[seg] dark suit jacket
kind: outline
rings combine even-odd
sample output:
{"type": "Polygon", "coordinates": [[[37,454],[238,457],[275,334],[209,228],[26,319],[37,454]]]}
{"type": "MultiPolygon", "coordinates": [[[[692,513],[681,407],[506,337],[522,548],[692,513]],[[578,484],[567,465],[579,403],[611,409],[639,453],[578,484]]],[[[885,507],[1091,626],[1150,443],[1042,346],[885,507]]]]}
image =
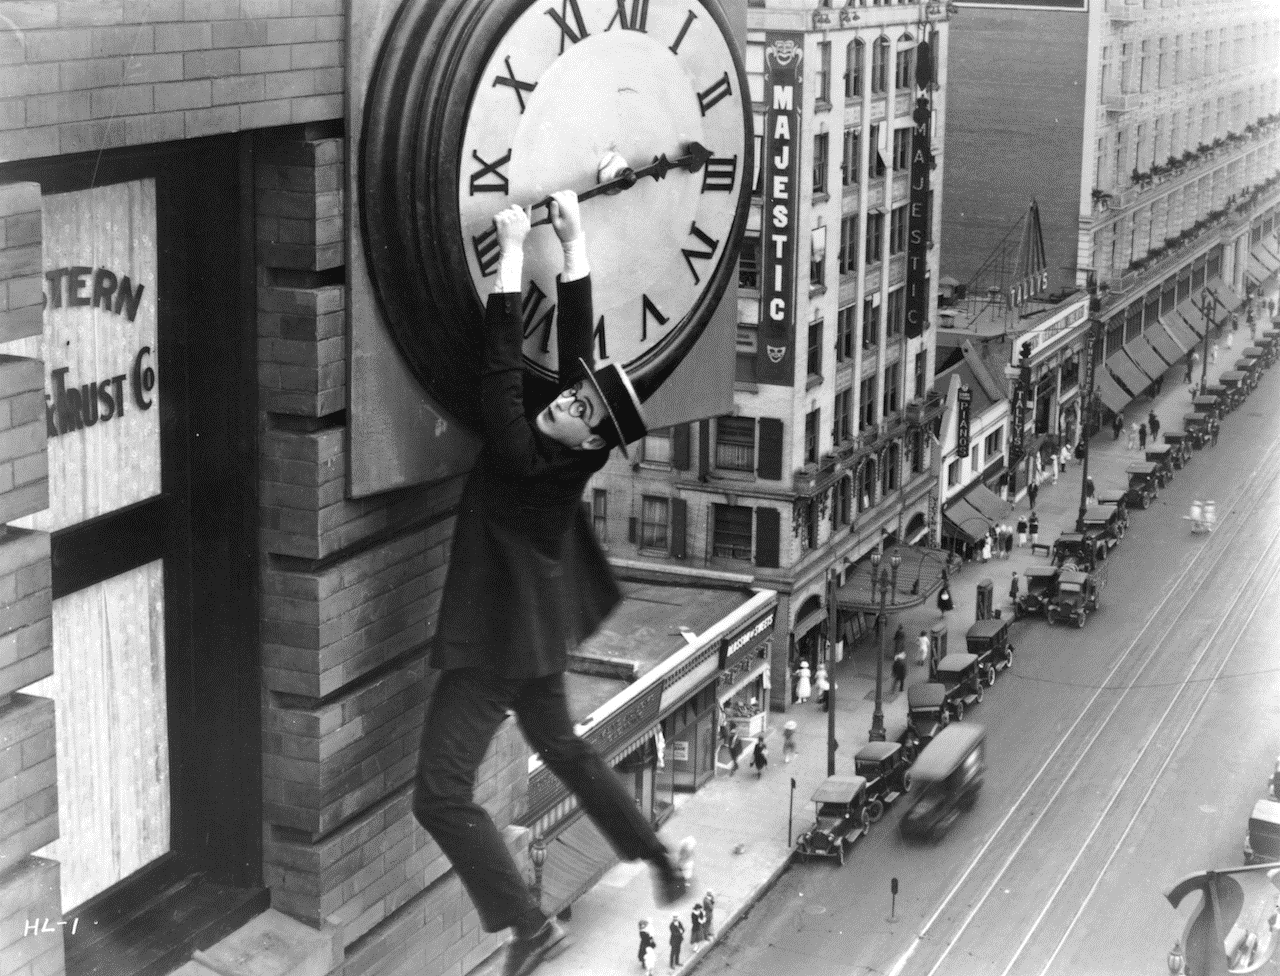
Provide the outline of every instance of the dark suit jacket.
{"type": "MultiPolygon", "coordinates": [[[[532,420],[546,403],[524,403],[521,294],[490,295],[484,316],[485,346],[481,375],[483,448],[462,492],[431,665],[441,670],[481,666],[504,678],[529,679],[565,671],[569,651],[595,632],[622,596],[581,504],[586,481],[607,461],[609,450],[583,451],[571,449],[543,435],[532,420]]],[[[592,291],[589,277],[558,285],[557,341],[562,389],[583,378],[579,355],[591,365],[592,291]]]]}

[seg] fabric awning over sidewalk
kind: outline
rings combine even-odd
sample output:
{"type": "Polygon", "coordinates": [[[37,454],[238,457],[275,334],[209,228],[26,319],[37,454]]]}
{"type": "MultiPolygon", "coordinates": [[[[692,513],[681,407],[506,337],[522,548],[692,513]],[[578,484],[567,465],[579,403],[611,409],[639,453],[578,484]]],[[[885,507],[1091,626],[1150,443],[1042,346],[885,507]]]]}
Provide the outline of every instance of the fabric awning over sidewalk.
{"type": "Polygon", "coordinates": [[[1244,299],[1220,278],[1215,278],[1205,284],[1205,288],[1224,306],[1226,311],[1231,312],[1235,311],[1244,304],[1244,299]]]}
{"type": "Polygon", "coordinates": [[[1189,352],[1199,343],[1200,338],[1181,317],[1174,313],[1161,317],[1160,321],[1179,344],[1189,352]]]}
{"type": "MultiPolygon", "coordinates": [[[[1181,303],[1175,308],[1174,313],[1182,318],[1196,334],[1199,338],[1203,337],[1208,328],[1209,324],[1194,296],[1181,303]]],[[[1207,301],[1207,305],[1215,323],[1221,316],[1220,310],[1214,307],[1212,301],[1207,301]]]]}
{"type": "Polygon", "coordinates": [[[1147,375],[1157,380],[1170,367],[1152,347],[1143,336],[1139,335],[1126,344],[1124,348],[1147,375]]]}
{"type": "Polygon", "coordinates": [[[972,488],[965,496],[965,501],[988,519],[991,524],[998,524],[1004,521],[1010,512],[1010,505],[983,484],[979,483],[972,488]]]}
{"type": "Polygon", "coordinates": [[[1145,338],[1162,358],[1171,364],[1175,364],[1185,356],[1187,351],[1178,343],[1163,325],[1163,323],[1158,321],[1144,333],[1145,338]]]}
{"type": "Polygon", "coordinates": [[[1250,251],[1248,269],[1251,275],[1260,283],[1275,275],[1280,266],[1280,258],[1275,257],[1264,245],[1259,244],[1250,251]]]}
{"type": "Polygon", "coordinates": [[[1148,376],[1121,350],[1106,360],[1106,365],[1135,398],[1153,382],[1154,378],[1148,376]]]}
{"type": "Polygon", "coordinates": [[[944,528],[949,530],[947,534],[975,544],[981,541],[990,524],[980,513],[961,498],[948,503],[944,511],[944,528]]]}
{"type": "Polygon", "coordinates": [[[1122,413],[1132,398],[1103,370],[1097,370],[1095,374],[1095,391],[1109,409],[1116,413],[1122,413]]]}

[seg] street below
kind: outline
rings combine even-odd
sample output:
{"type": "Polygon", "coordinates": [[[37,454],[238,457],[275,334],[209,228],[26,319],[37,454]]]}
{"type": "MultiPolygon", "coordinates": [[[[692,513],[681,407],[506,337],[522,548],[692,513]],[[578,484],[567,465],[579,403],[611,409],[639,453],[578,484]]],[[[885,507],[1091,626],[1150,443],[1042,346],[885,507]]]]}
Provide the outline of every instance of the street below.
{"type": "MultiPolygon", "coordinates": [[[[698,975],[880,974],[896,976],[1026,976],[1159,973],[1197,898],[1174,911],[1163,895],[1174,882],[1192,871],[1239,866],[1249,811],[1265,790],[1280,746],[1280,676],[1272,638],[1280,609],[1280,445],[1273,419],[1280,414],[1280,371],[1272,369],[1241,407],[1223,419],[1219,445],[1198,450],[1148,510],[1131,510],[1129,531],[1110,556],[1099,610],[1083,630],[1032,619],[1013,624],[1014,664],[963,719],[988,729],[986,781],[977,803],[937,844],[904,843],[897,829],[905,804],[901,799],[851,850],[846,862],[795,863],[725,940],[698,962],[698,975]],[[1210,535],[1194,535],[1184,517],[1194,498],[1216,500],[1219,524],[1210,535]],[[891,879],[900,886],[891,917],[891,879]]],[[[1139,458],[1105,433],[1095,438],[1091,471],[1100,493],[1124,488],[1123,464],[1139,458]]],[[[1167,429],[1177,430],[1190,402],[1186,388],[1170,373],[1156,408],[1167,429]]],[[[958,585],[971,586],[981,574],[996,577],[997,599],[1008,583],[999,561],[988,572],[967,569],[958,585]]],[[[950,620],[950,650],[962,650],[969,619],[950,620]]],[[[1079,491],[1079,464],[1050,489],[1056,494],[1079,491]]],[[[858,743],[842,743],[838,772],[850,772],[858,743]]],[[[1065,520],[1042,527],[1042,543],[1073,527],[1065,520]]],[[[812,806],[797,807],[797,825],[811,823],[812,806]]],[[[1143,415],[1152,403],[1141,398],[1129,412],[1143,415]]]]}

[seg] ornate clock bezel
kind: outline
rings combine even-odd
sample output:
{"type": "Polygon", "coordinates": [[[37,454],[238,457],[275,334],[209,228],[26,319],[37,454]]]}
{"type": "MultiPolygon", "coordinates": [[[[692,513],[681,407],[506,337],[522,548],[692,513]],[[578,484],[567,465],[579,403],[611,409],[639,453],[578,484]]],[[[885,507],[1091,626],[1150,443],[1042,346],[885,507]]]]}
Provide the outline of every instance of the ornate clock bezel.
{"type": "MultiPolygon", "coordinates": [[[[433,398],[467,426],[477,428],[481,300],[477,297],[466,261],[457,197],[460,174],[460,148],[476,85],[503,36],[530,7],[552,0],[405,0],[388,28],[367,95],[359,158],[360,215],[367,259],[378,304],[412,373],[433,398]]],[[[737,252],[746,227],[755,168],[752,108],[744,63],[727,18],[717,0],[685,0],[705,11],[724,37],[741,95],[745,153],[731,227],[719,262],[665,349],[630,371],[641,399],[649,397],[699,339],[735,273],[737,252]]],[[[526,370],[526,386],[545,384],[526,370]]]]}

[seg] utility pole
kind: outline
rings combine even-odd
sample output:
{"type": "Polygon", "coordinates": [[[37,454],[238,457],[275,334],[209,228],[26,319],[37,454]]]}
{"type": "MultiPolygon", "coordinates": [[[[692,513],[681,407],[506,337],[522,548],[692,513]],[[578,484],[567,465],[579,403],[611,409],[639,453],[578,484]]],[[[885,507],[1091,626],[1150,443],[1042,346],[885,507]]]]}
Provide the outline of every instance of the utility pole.
{"type": "Polygon", "coordinates": [[[837,745],[835,736],[836,718],[836,682],[835,678],[836,652],[836,644],[838,633],[838,594],[836,569],[834,565],[828,568],[827,585],[828,617],[827,652],[827,681],[828,685],[826,707],[828,712],[827,745],[827,776],[835,776],[835,754],[837,745]]]}

